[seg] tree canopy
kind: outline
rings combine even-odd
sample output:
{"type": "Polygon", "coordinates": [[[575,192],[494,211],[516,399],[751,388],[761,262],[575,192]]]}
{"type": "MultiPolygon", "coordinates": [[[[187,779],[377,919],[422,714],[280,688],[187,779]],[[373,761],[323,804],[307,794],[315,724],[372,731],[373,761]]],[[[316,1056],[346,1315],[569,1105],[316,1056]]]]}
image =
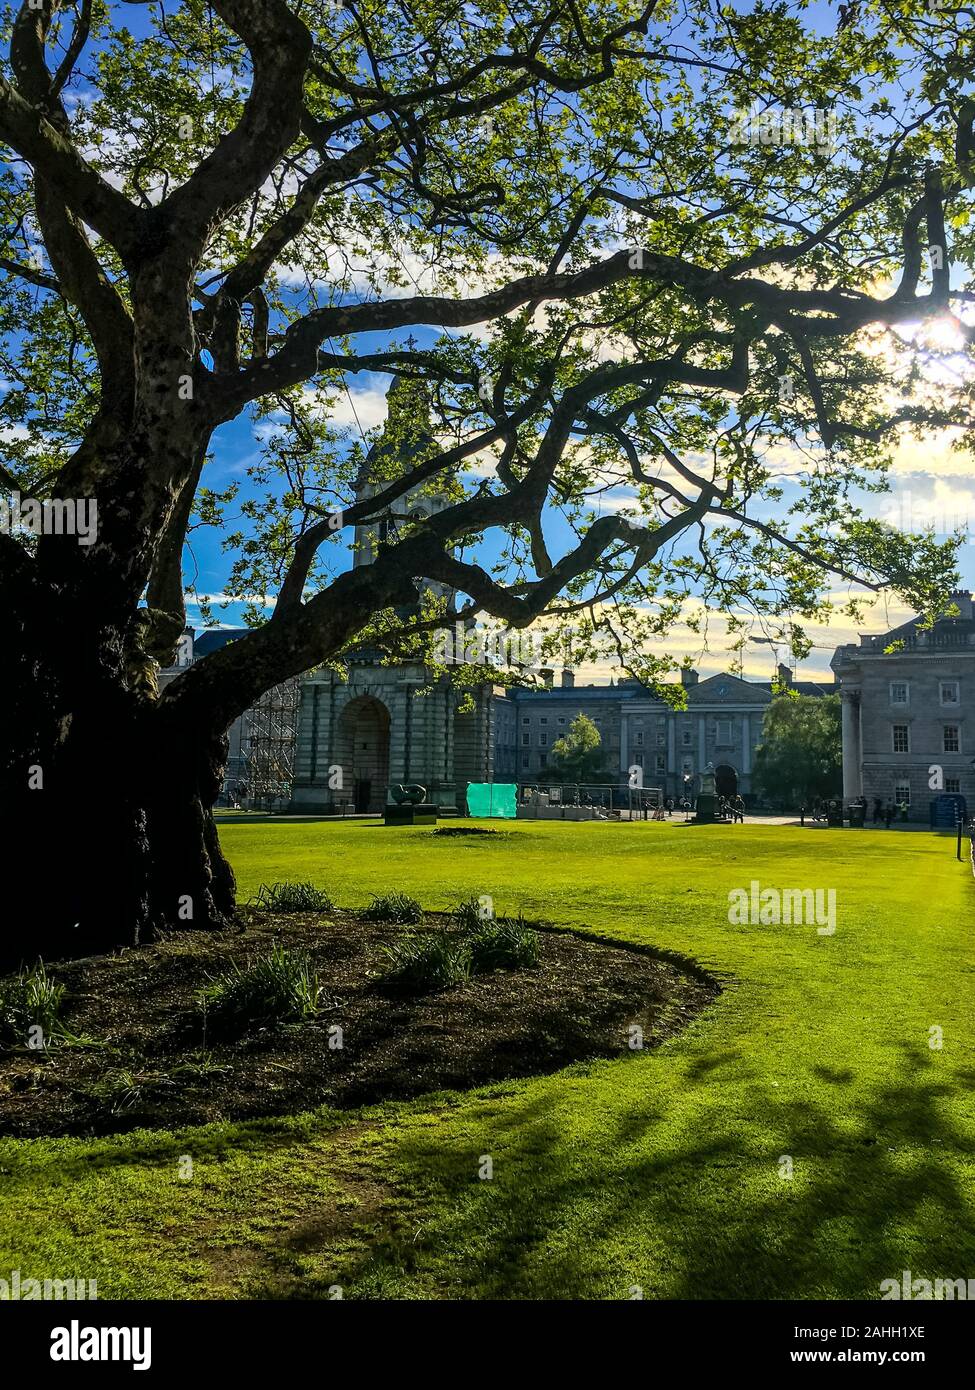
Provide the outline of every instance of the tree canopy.
{"type": "MultiPolygon", "coordinates": [[[[619,4],[387,5],[235,0],[160,5],[45,2],[6,7],[10,49],[0,93],[0,136],[11,151],[4,177],[5,480],[25,493],[104,492],[101,546],[119,547],[111,499],[136,483],[154,495],[153,543],[134,565],[151,610],[178,615],[187,524],[225,525],[234,563],[228,593],[277,595],[274,622],[307,628],[296,663],[314,661],[336,638],[315,620],[345,561],[342,542],[354,522],[389,516],[403,523],[375,565],[376,599],[419,574],[443,580],[472,606],[516,626],[574,603],[632,635],[665,631],[688,593],[702,593],[738,621],[745,610],[788,615],[794,640],[834,581],[892,588],[922,608],[934,601],[952,565],[949,551],[861,517],[853,493],[879,486],[897,430],[935,420],[968,432],[968,395],[924,376],[931,349],[898,331],[961,310],[968,293],[948,273],[970,262],[967,75],[972,41],[950,12],[861,4],[852,23],[818,32],[806,5],[619,4]],[[409,470],[394,461],[367,501],[355,502],[361,451],[329,419],[351,373],[395,372],[424,384],[434,439],[409,470]],[[165,340],[164,410],[194,417],[194,457],[157,479],[151,458],[121,480],[93,461],[105,420],[130,413],[150,341],[165,340]],[[238,526],[225,521],[230,498],[205,487],[206,448],[214,432],[245,410],[266,425],[238,526]],[[420,528],[396,516],[398,500],[421,485],[452,502],[420,528]],[[486,562],[478,543],[493,528],[504,534],[486,562]],[[135,11],[145,36],[137,41],[123,26],[135,11]]],[[[257,639],[234,660],[259,660],[266,644],[257,639]]],[[[170,650],[172,622],[153,650],[170,650]]]]}
{"type": "Polygon", "coordinates": [[[595,723],[581,711],[569,726],[566,734],[556,740],[552,748],[552,755],[555,766],[559,773],[571,782],[584,782],[596,778],[603,766],[603,756],[601,735],[595,723]]]}
{"type": "Polygon", "coordinates": [[[809,696],[787,691],[779,694],[765,712],[761,742],[756,750],[752,779],[753,788],[761,796],[790,805],[810,805],[813,800],[840,796],[842,788],[841,703],[839,695],[809,696]]]}

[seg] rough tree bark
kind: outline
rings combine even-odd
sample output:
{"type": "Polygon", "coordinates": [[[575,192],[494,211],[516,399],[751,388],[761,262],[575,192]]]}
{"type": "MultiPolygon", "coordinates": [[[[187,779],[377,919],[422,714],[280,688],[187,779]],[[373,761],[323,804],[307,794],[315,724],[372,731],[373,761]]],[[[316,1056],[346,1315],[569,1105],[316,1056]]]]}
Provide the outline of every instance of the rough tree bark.
{"type": "Polygon", "coordinates": [[[212,808],[222,784],[229,723],[271,685],[338,651],[378,607],[415,599],[414,568],[424,564],[418,540],[403,556],[372,573],[349,571],[331,589],[326,613],[303,609],[254,633],[242,654],[228,647],[222,660],[201,662],[159,696],[146,650],[151,621],[133,599],[128,620],[106,620],[80,591],[45,582],[14,543],[0,545],[0,581],[12,601],[0,621],[0,642],[7,658],[0,697],[2,841],[9,870],[0,953],[0,968],[35,959],[102,952],[175,930],[225,926],[235,908],[235,877],[220,848],[212,808]]]}

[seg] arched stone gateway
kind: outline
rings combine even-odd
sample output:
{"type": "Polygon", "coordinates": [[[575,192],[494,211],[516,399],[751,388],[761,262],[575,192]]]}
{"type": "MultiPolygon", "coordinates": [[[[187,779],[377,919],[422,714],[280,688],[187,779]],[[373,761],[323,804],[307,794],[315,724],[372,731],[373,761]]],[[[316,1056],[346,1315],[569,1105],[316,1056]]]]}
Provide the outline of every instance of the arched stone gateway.
{"type": "Polygon", "coordinates": [[[371,696],[363,695],[350,700],[342,710],[338,723],[339,758],[347,797],[358,814],[381,812],[385,804],[389,778],[390,712],[382,702],[371,696]]]}
{"type": "Polygon", "coordinates": [[[718,796],[732,799],[738,795],[738,774],[733,766],[726,764],[721,764],[715,768],[715,791],[718,796]]]}

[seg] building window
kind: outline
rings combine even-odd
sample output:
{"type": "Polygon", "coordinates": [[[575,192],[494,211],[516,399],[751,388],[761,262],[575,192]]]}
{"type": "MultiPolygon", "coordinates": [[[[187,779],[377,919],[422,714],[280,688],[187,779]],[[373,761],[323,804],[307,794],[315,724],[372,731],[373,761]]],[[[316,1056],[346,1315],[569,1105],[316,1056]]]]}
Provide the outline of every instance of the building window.
{"type": "Polygon", "coordinates": [[[547,717],[540,717],[539,721],[540,725],[547,725],[547,717]]]}
{"type": "Polygon", "coordinates": [[[689,729],[683,729],[681,737],[682,745],[688,747],[692,745],[693,737],[693,732],[689,729]]]}
{"type": "Polygon", "coordinates": [[[717,721],[716,730],[716,740],[718,745],[727,746],[732,744],[732,720],[721,719],[717,721]]]}
{"type": "Polygon", "coordinates": [[[892,749],[894,753],[910,753],[909,726],[905,724],[896,724],[892,726],[892,749]]]}
{"type": "Polygon", "coordinates": [[[960,778],[945,778],[945,791],[950,794],[960,794],[960,778]]]}
{"type": "Polygon", "coordinates": [[[530,746],[530,733],[522,733],[522,742],[523,746],[530,746]]]}
{"type": "Polygon", "coordinates": [[[657,755],[655,759],[655,770],[657,774],[664,774],[666,771],[666,760],[664,755],[657,755]]]}
{"type": "Polygon", "coordinates": [[[894,706],[907,706],[909,703],[909,683],[902,681],[890,682],[890,703],[894,706]]]}
{"type": "Polygon", "coordinates": [[[942,706],[954,706],[959,704],[959,682],[955,681],[940,681],[940,702],[942,706]]]}
{"type": "Polygon", "coordinates": [[[522,718],[522,725],[526,726],[530,724],[530,718],[526,716],[522,718]]]}
{"type": "Polygon", "coordinates": [[[643,753],[637,753],[633,755],[634,765],[641,767],[644,765],[643,760],[643,753]]]}
{"type": "Polygon", "coordinates": [[[559,726],[564,726],[566,723],[566,717],[559,717],[557,721],[559,726]]]}
{"type": "Polygon", "coordinates": [[[895,782],[894,793],[895,804],[899,805],[903,803],[910,807],[911,801],[911,792],[910,781],[901,781],[895,782]]]}
{"type": "Polygon", "coordinates": [[[530,761],[527,756],[523,756],[522,761],[522,769],[527,771],[530,766],[530,761]]]}
{"type": "Polygon", "coordinates": [[[547,745],[547,733],[541,732],[539,735],[539,745],[543,747],[547,745]]]}
{"type": "Polygon", "coordinates": [[[666,733],[661,731],[657,733],[656,742],[658,747],[664,747],[666,743],[666,733]]]}
{"type": "Polygon", "coordinates": [[[644,741],[644,735],[642,731],[635,734],[635,740],[637,745],[642,745],[644,741]]]}
{"type": "Polygon", "coordinates": [[[947,753],[956,753],[961,751],[960,746],[960,727],[956,725],[945,725],[943,732],[943,751],[947,753]]]}

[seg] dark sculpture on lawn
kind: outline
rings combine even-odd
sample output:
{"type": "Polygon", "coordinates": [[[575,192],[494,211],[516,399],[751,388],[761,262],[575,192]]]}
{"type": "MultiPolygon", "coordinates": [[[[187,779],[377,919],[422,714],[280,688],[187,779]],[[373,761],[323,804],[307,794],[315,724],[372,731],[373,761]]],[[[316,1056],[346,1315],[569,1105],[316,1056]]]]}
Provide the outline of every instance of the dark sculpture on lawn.
{"type": "Polygon", "coordinates": [[[412,783],[410,784],[398,784],[390,786],[390,796],[397,805],[419,805],[426,802],[426,788],[419,784],[412,783]]]}
{"type": "Polygon", "coordinates": [[[713,823],[716,818],[716,809],[717,803],[715,774],[712,762],[708,762],[706,766],[700,775],[701,789],[697,796],[695,804],[695,822],[700,823],[713,823]]]}

